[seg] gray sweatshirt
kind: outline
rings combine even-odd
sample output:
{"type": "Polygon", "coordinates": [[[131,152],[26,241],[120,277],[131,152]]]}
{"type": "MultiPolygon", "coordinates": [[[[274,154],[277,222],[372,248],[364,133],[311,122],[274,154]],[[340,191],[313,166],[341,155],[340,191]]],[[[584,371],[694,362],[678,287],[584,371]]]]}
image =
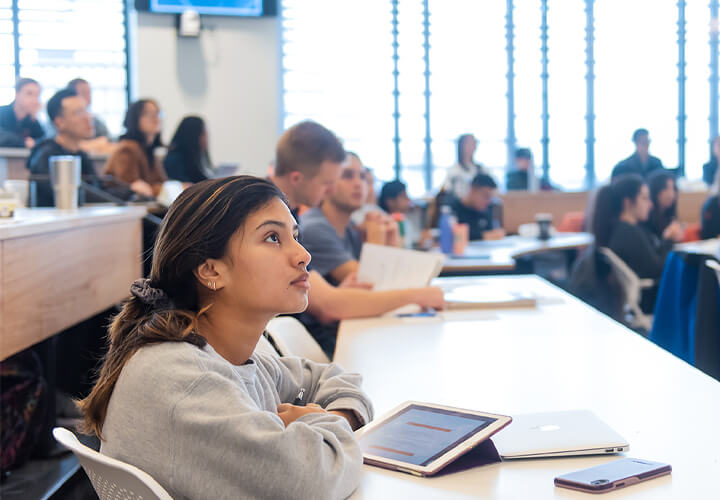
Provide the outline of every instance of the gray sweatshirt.
{"type": "Polygon", "coordinates": [[[304,498],[309,499],[335,499],[348,497],[359,484],[363,456],[348,422],[336,415],[314,413],[303,416],[286,427],[276,413],[279,403],[294,401],[301,388],[305,388],[305,402],[318,404],[327,409],[350,409],[365,424],[372,418],[372,405],[360,388],[361,376],[345,372],[336,364],[325,365],[294,357],[277,358],[255,352],[244,366],[234,366],[207,345],[202,349],[187,343],[166,342],[141,348],[123,368],[112,394],[103,428],[102,453],[139,467],[165,487],[174,499],[304,498]]]}

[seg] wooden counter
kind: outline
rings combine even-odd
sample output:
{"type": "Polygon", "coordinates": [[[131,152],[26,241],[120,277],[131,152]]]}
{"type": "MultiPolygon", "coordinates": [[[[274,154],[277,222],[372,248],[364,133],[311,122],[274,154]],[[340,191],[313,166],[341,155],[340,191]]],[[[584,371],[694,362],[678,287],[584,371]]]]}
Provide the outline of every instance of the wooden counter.
{"type": "Polygon", "coordinates": [[[144,207],[87,207],[72,211],[60,211],[53,209],[20,209],[13,220],[0,219],[0,360],[86,319],[122,300],[128,293],[131,282],[141,276],[142,230],[142,218],[147,211],[144,207]]]}

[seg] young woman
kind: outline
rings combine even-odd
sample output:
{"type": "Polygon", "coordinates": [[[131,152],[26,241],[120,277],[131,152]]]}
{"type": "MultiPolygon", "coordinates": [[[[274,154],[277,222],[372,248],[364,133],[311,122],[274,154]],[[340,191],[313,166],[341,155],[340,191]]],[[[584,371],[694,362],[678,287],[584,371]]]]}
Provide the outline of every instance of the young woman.
{"type": "Polygon", "coordinates": [[[711,143],[711,153],[710,160],[703,165],[703,179],[708,186],[712,186],[715,184],[718,167],[718,158],[720,158],[720,136],[715,136],[711,143]]]}
{"type": "Polygon", "coordinates": [[[658,242],[664,239],[670,239],[677,242],[682,241],[684,230],[680,222],[676,220],[678,192],[674,175],[663,169],[655,171],[648,175],[647,180],[652,207],[647,220],[643,224],[650,232],[658,242]]]}
{"type": "Polygon", "coordinates": [[[92,394],[80,403],[87,429],[102,438],[101,452],[137,466],[158,480],[174,498],[346,498],[359,483],[362,455],[352,431],[372,418],[371,404],[359,388],[360,376],[344,372],[335,364],[324,365],[293,357],[278,358],[253,352],[268,321],[278,313],[295,313],[307,308],[309,254],[297,241],[297,226],[280,190],[267,181],[245,175],[201,182],[186,189],[171,206],[161,227],[155,248],[150,279],[133,282],[131,295],[109,328],[110,347],[92,394]],[[298,397],[310,405],[291,405],[298,397]]]}
{"type": "Polygon", "coordinates": [[[656,280],[656,286],[643,292],[641,307],[645,313],[652,313],[657,291],[657,282],[661,277],[666,257],[675,242],[671,238],[665,237],[657,245],[652,239],[651,234],[640,225],[648,219],[652,204],[648,187],[640,175],[626,174],[617,177],[611,184],[600,189],[597,195],[592,227],[595,237],[596,247],[608,247],[621,259],[641,278],[656,280]]]}
{"type": "Polygon", "coordinates": [[[124,122],[126,133],[122,135],[116,149],[108,160],[105,169],[105,173],[113,176],[129,184],[132,190],[141,195],[153,197],[158,195],[167,177],[161,163],[155,158],[155,149],[162,145],[160,137],[161,127],[161,116],[159,107],[155,101],[147,99],[142,99],[132,104],[128,109],[124,122]]]}
{"type": "Polygon", "coordinates": [[[195,116],[186,116],[180,123],[171,141],[164,162],[164,167],[168,177],[186,184],[196,183],[212,177],[212,166],[208,151],[208,140],[206,127],[202,118],[195,116]]]}
{"type": "Polygon", "coordinates": [[[446,179],[441,189],[444,193],[453,195],[458,198],[463,198],[467,193],[473,178],[480,173],[485,173],[484,167],[474,162],[474,155],[477,148],[477,139],[471,134],[462,134],[457,141],[457,162],[448,170],[446,179]]]}

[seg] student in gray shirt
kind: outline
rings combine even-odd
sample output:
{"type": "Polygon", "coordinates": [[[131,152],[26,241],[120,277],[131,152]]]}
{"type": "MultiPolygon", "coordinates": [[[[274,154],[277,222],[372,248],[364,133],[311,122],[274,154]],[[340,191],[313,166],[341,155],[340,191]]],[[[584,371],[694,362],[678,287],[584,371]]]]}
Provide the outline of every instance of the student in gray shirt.
{"type": "Polygon", "coordinates": [[[253,352],[268,321],[277,314],[303,311],[307,306],[309,253],[297,242],[297,226],[281,192],[272,183],[248,175],[200,182],[181,193],[166,215],[155,246],[150,279],[133,282],[131,294],[109,329],[110,347],[92,394],[79,403],[85,417],[85,429],[102,437],[101,452],[134,465],[152,475],[175,498],[346,498],[358,486],[363,456],[352,431],[372,419],[372,405],[360,388],[360,375],[345,373],[336,364],[322,365],[298,358],[278,358],[253,352]]]}
{"type": "Polygon", "coordinates": [[[397,225],[390,217],[381,213],[368,213],[360,227],[351,220],[353,213],[363,206],[367,196],[366,170],[356,154],[348,152],[346,161],[342,166],[341,175],[331,195],[327,197],[319,207],[313,208],[301,216],[302,242],[312,256],[312,267],[335,286],[357,271],[363,241],[362,226],[366,242],[399,246],[400,240],[397,225]]]}

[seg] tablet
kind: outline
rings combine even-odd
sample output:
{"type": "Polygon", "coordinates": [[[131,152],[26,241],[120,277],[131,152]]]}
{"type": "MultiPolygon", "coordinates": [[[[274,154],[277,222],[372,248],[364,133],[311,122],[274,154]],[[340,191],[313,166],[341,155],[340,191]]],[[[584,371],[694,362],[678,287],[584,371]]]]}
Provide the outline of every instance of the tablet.
{"type": "Polygon", "coordinates": [[[459,457],[509,424],[513,419],[507,416],[413,401],[407,401],[356,432],[362,450],[365,463],[421,476],[431,476],[459,457]]]}

